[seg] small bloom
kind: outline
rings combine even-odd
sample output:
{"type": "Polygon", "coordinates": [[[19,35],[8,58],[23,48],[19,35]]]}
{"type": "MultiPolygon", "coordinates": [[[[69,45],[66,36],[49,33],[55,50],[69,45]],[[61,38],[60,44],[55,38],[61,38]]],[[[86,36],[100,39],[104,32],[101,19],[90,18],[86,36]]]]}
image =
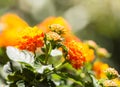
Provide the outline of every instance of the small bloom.
{"type": "Polygon", "coordinates": [[[92,53],[88,53],[91,52],[87,45],[83,44],[83,43],[72,40],[73,41],[67,42],[65,42],[65,45],[68,49],[68,59],[72,65],[75,69],[79,69],[83,64],[85,61],[89,59],[89,57],[94,58],[94,55],[92,51],[92,53]]]}
{"type": "Polygon", "coordinates": [[[50,30],[59,34],[60,35],[65,33],[66,32],[64,28],[65,27],[59,24],[53,24],[49,26],[50,30]]]}
{"type": "Polygon", "coordinates": [[[118,87],[118,85],[112,80],[106,80],[103,82],[103,86],[106,87],[118,87]]]}
{"type": "Polygon", "coordinates": [[[46,32],[47,39],[51,41],[52,40],[56,41],[61,40],[61,36],[55,32],[48,32],[47,34],[46,32]]]}
{"type": "Polygon", "coordinates": [[[108,64],[98,61],[94,63],[93,67],[93,71],[94,71],[96,76],[98,79],[102,78],[106,78],[106,76],[104,72],[107,68],[109,68],[108,64]]]}
{"type": "Polygon", "coordinates": [[[118,77],[119,75],[117,71],[113,68],[109,68],[105,70],[105,72],[106,76],[110,79],[114,79],[118,77]]]}

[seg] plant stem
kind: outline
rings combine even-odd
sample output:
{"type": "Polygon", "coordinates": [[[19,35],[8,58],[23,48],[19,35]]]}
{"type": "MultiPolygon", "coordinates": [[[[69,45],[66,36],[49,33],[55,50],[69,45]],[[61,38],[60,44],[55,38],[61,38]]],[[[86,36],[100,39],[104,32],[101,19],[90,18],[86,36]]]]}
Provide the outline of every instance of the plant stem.
{"type": "Polygon", "coordinates": [[[46,54],[45,61],[46,66],[47,65],[48,59],[48,54],[46,54]]]}
{"type": "Polygon", "coordinates": [[[65,61],[61,63],[54,67],[57,69],[58,68],[68,62],[65,61]]]}

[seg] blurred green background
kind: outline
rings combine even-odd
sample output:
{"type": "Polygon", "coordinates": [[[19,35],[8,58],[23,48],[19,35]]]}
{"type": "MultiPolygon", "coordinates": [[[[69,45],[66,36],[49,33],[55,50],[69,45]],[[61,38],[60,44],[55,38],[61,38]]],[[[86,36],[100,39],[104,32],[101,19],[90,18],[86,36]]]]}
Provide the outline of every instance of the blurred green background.
{"type": "MultiPolygon", "coordinates": [[[[9,12],[13,12],[17,14],[22,18],[28,23],[32,26],[33,26],[41,22],[46,18],[50,16],[61,16],[66,19],[71,26],[72,28],[73,33],[75,33],[80,39],[85,40],[91,40],[91,39],[95,41],[102,47],[106,48],[112,55],[108,62],[109,63],[111,67],[115,67],[120,73],[120,68],[119,70],[120,64],[120,0],[0,0],[0,15],[2,15],[5,13],[9,12]]],[[[0,63],[2,63],[2,60],[0,60],[0,63]]]]}

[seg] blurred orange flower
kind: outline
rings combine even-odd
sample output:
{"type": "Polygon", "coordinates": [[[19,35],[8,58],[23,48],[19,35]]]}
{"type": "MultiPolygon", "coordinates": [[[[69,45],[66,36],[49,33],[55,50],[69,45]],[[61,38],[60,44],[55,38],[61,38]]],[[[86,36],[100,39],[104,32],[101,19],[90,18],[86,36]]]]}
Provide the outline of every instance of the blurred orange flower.
{"type": "Polygon", "coordinates": [[[25,22],[20,18],[17,15],[13,14],[8,14],[10,13],[3,15],[0,20],[0,23],[4,25],[4,26],[1,32],[0,33],[0,44],[1,48],[3,46],[15,46],[21,49],[22,50],[27,50],[35,52],[33,51],[35,51],[37,47],[39,47],[43,46],[43,39],[44,35],[42,31],[43,30],[41,30],[36,27],[32,27],[34,28],[29,27],[27,23],[25,22]]]}
{"type": "Polygon", "coordinates": [[[59,25],[64,26],[64,27],[68,33],[69,31],[70,33],[71,27],[70,26],[64,18],[60,17],[49,17],[46,19],[41,23],[37,25],[39,27],[37,28],[43,29],[44,32],[46,32],[50,31],[49,26],[53,24],[61,24],[59,25]]]}
{"type": "Polygon", "coordinates": [[[49,26],[50,25],[55,24],[59,24],[64,27],[66,32],[65,33],[63,36],[65,39],[65,41],[69,41],[73,40],[80,41],[80,39],[73,34],[71,30],[71,27],[70,26],[64,18],[60,17],[50,17],[46,19],[41,23],[37,25],[39,26],[38,27],[44,31],[45,33],[49,31],[50,31],[49,26]]]}
{"type": "Polygon", "coordinates": [[[68,59],[72,65],[75,69],[79,69],[83,64],[85,61],[89,61],[93,59],[94,57],[94,52],[90,49],[89,48],[87,45],[82,43],[83,42],[78,42],[74,40],[66,42],[65,41],[65,45],[68,49],[68,59]]]}
{"type": "Polygon", "coordinates": [[[109,65],[105,63],[98,61],[94,63],[93,67],[93,71],[95,71],[95,74],[98,79],[102,78],[106,78],[106,75],[104,71],[108,68],[109,68],[109,65]]]}
{"type": "Polygon", "coordinates": [[[6,46],[11,45],[11,46],[16,44],[17,42],[18,36],[17,38],[17,33],[15,32],[19,32],[22,28],[23,29],[28,26],[28,24],[15,14],[9,13],[6,14],[0,17],[0,46],[6,46]]]}

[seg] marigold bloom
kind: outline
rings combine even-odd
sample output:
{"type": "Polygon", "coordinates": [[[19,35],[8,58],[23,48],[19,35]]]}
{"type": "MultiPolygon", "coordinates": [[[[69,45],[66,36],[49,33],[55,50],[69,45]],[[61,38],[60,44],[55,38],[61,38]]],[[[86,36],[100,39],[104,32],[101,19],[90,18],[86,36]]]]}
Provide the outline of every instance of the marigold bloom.
{"type": "Polygon", "coordinates": [[[2,26],[0,30],[1,30],[0,35],[0,46],[6,46],[11,45],[12,46],[16,44],[17,42],[17,40],[15,39],[19,38],[15,35],[18,35],[15,33],[23,29],[29,25],[15,14],[8,13],[4,15],[0,18],[0,25],[2,26]]]}
{"type": "Polygon", "coordinates": [[[93,68],[94,73],[95,71],[96,76],[98,79],[102,78],[106,78],[106,73],[105,75],[104,71],[109,68],[108,64],[98,61],[94,63],[93,68]]]}
{"type": "Polygon", "coordinates": [[[83,64],[83,63],[90,58],[88,57],[92,57],[89,59],[94,58],[94,53],[89,49],[87,45],[83,44],[83,43],[72,40],[73,41],[67,42],[65,42],[65,45],[68,49],[68,59],[72,65],[75,69],[79,69],[83,64]]]}

